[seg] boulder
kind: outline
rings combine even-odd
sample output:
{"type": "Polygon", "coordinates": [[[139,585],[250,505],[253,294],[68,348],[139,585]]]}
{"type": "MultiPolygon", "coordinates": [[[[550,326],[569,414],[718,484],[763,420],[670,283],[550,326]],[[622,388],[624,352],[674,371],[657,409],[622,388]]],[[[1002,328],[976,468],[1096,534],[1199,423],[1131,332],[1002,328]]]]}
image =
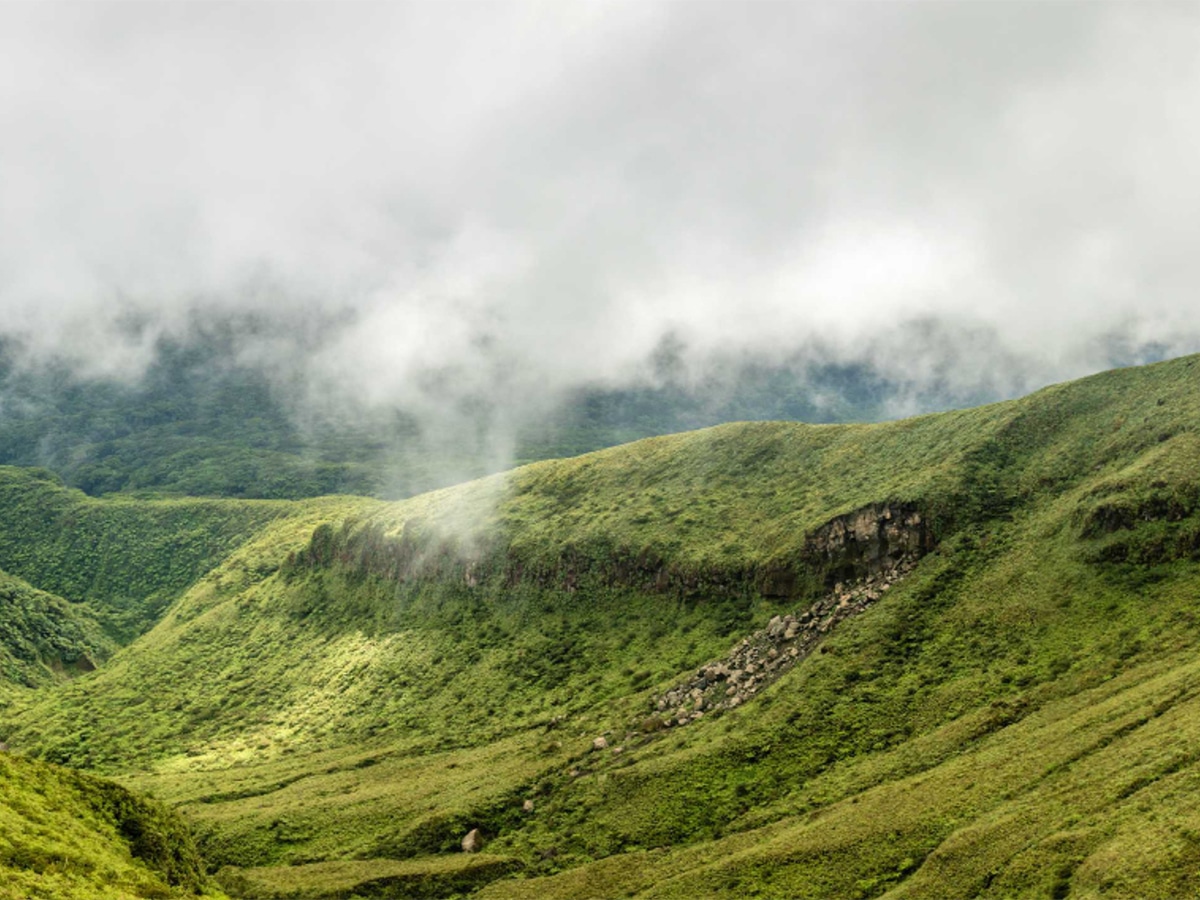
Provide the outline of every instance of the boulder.
{"type": "Polygon", "coordinates": [[[594,739],[592,743],[592,749],[596,751],[605,750],[608,746],[608,742],[606,738],[601,736],[594,739]]]}
{"type": "Polygon", "coordinates": [[[475,828],[470,831],[462,840],[461,846],[464,853],[477,853],[483,848],[483,840],[482,835],[479,829],[475,828]]]}

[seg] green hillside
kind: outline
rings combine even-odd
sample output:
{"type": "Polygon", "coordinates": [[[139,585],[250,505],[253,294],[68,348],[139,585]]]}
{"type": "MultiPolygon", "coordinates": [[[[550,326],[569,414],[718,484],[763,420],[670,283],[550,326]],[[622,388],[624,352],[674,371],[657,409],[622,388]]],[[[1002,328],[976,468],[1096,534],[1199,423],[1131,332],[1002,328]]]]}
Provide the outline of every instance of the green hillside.
{"type": "Polygon", "coordinates": [[[198,854],[184,823],[162,805],[139,798],[113,783],[28,759],[0,754],[0,898],[11,900],[130,900],[137,898],[179,898],[200,895],[219,896],[206,885],[198,854]]]}
{"type": "Polygon", "coordinates": [[[97,501],[64,486],[51,472],[0,466],[0,568],[88,610],[117,641],[125,642],[151,625],[168,606],[200,577],[272,519],[289,514],[289,503],[182,499],[153,501],[97,501]]]}
{"type": "MultiPolygon", "coordinates": [[[[153,626],[91,674],[10,696],[0,718],[14,750],[107,774],[167,801],[191,821],[207,864],[232,896],[650,897],[1179,897],[1200,893],[1199,616],[1200,612],[1200,359],[1192,357],[1052,387],[1019,401],[877,425],[736,424],[638,442],[572,459],[550,461],[396,503],[343,497],[274,505],[229,501],[88,500],[13,472],[14,494],[72,505],[98,538],[119,521],[135,539],[86,545],[49,526],[1,538],[0,565],[37,587],[99,608],[120,598],[153,626]],[[763,647],[751,689],[725,682],[725,707],[703,709],[671,688],[708,671],[746,636],[763,647]],[[141,572],[141,554],[174,562],[128,595],[81,572],[141,572]],[[756,630],[810,610],[809,638],[755,637],[756,630]],[[484,834],[484,855],[459,853],[460,840],[474,827],[484,834]],[[767,649],[799,651],[791,668],[767,662],[767,649]],[[191,555],[167,552],[184,535],[191,555]]],[[[31,499],[25,513],[4,510],[5,530],[22,526],[45,501],[31,499]]]]}
{"type": "Polygon", "coordinates": [[[22,580],[0,571],[0,682],[28,687],[39,686],[69,675],[93,670],[113,650],[113,645],[87,607],[70,603],[62,598],[33,588],[22,580]]]}

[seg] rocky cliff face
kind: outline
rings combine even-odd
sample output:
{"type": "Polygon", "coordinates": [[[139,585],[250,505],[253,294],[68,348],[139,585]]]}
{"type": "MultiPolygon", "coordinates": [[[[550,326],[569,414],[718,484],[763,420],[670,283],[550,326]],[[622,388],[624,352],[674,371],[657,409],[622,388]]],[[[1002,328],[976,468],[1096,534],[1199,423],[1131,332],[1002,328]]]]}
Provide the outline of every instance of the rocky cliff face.
{"type": "Polygon", "coordinates": [[[894,568],[901,559],[917,559],[933,548],[932,535],[922,514],[914,505],[884,503],[870,505],[831,520],[811,535],[806,542],[803,554],[805,564],[823,573],[827,589],[839,582],[848,582],[879,575],[894,568]]]}
{"type": "Polygon", "coordinates": [[[284,567],[285,574],[304,569],[334,567],[395,582],[449,580],[475,587],[496,576],[509,588],[525,582],[573,593],[586,585],[633,588],[658,593],[675,592],[685,596],[704,597],[753,594],[794,600],[813,599],[829,591],[839,582],[855,582],[892,571],[901,560],[917,559],[933,547],[932,535],[920,510],[914,505],[879,503],[833,518],[808,536],[799,555],[792,560],[751,569],[725,568],[716,563],[683,566],[659,558],[650,551],[613,547],[601,554],[566,549],[558,559],[534,563],[496,545],[465,552],[455,544],[429,535],[386,536],[380,526],[349,523],[336,530],[327,524],[316,528],[308,547],[291,557],[284,567]]]}

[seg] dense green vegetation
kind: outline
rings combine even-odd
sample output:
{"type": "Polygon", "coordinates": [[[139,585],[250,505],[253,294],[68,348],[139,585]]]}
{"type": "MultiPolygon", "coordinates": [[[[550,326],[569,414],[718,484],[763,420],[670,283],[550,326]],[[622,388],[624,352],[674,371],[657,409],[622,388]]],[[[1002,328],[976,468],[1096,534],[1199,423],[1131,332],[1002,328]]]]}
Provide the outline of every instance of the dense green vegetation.
{"type": "Polygon", "coordinates": [[[148,627],[176,597],[262,526],[274,518],[288,514],[290,507],[283,503],[183,499],[137,502],[126,500],[99,502],[63,485],[50,471],[0,467],[0,567],[51,593],[71,601],[99,620],[113,637],[124,642],[148,627]]]}
{"type": "Polygon", "coordinates": [[[35,589],[21,580],[0,571],[0,681],[30,687],[47,683],[68,673],[90,671],[111,652],[114,646],[86,607],[69,603],[61,598],[35,589]]]}
{"type": "Polygon", "coordinates": [[[442,856],[436,860],[345,861],[245,869],[225,869],[217,877],[233,895],[271,900],[326,900],[331,897],[386,898],[402,897],[411,900],[464,895],[479,887],[522,868],[518,860],[487,854],[442,856]]]}
{"type": "MultiPolygon", "coordinates": [[[[164,536],[234,517],[217,550],[135,592],[172,599],[152,628],[91,674],[35,690],[10,691],[0,716],[14,749],[109,775],[176,806],[192,824],[207,864],[230,894],[248,896],[452,895],[470,891],[486,897],[1180,897],[1200,893],[1200,668],[1200,613],[1200,358],[1193,357],[1052,387],[1019,401],[877,425],[739,424],[659,438],[519,470],[394,503],[344,497],[277,505],[224,501],[87,500],[35,475],[10,473],[15,497],[41,495],[104,521],[152,522],[164,536]],[[811,537],[835,516],[887,502],[920,509],[938,547],[867,612],[846,620],[808,657],[749,704],[680,728],[663,728],[651,698],[779,612],[802,609],[828,585],[811,537]],[[467,830],[481,828],[487,853],[476,859],[456,851],[467,830]]],[[[58,529],[31,530],[0,563],[40,589],[98,604],[104,593],[71,593],[74,545],[58,543],[58,529]]],[[[118,542],[101,548],[86,571],[125,560],[118,542]]]]}
{"type": "Polygon", "coordinates": [[[195,896],[202,893],[216,897],[216,892],[209,889],[193,842],[182,819],[160,804],[142,799],[115,784],[33,760],[0,753],[0,898],[7,900],[125,900],[195,896]]]}

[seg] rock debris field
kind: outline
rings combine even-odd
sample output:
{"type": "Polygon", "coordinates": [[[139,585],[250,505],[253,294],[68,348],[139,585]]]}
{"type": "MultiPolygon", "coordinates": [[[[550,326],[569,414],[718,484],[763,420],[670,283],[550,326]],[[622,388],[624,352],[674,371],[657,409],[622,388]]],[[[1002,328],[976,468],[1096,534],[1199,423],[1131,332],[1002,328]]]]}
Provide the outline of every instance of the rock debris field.
{"type": "Polygon", "coordinates": [[[900,558],[888,569],[854,582],[835,584],[833,591],[799,614],[774,616],[765,628],[743,639],[732,648],[725,658],[704,665],[687,681],[654,698],[654,711],[668,728],[683,726],[708,714],[737,707],[755,696],[813,650],[823,637],[842,621],[868,608],[915,567],[918,556],[911,554],[900,558]]]}

